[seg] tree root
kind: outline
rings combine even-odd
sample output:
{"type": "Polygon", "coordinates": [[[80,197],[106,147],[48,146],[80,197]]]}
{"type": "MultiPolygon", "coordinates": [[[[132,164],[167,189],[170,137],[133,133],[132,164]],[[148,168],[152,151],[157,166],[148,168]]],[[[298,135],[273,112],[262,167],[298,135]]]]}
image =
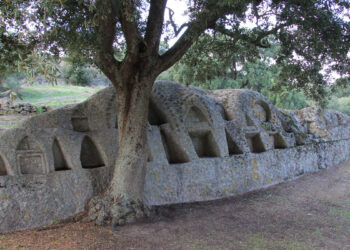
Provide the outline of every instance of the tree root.
{"type": "Polygon", "coordinates": [[[95,197],[91,199],[88,205],[89,209],[88,213],[88,217],[90,221],[94,221],[98,225],[105,225],[111,223],[112,227],[120,226],[125,224],[132,223],[142,218],[149,216],[150,212],[149,208],[143,204],[142,200],[137,200],[126,198],[123,194],[116,197],[111,195],[105,194],[104,195],[95,197]]]}

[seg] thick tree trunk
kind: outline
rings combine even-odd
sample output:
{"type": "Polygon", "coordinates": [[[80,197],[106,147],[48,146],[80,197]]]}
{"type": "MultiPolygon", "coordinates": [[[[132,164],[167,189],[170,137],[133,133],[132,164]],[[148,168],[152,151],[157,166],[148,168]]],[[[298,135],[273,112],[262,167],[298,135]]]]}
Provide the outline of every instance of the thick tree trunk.
{"type": "Polygon", "coordinates": [[[116,191],[123,193],[127,193],[134,199],[143,199],[140,196],[143,190],[143,178],[145,173],[144,168],[147,156],[146,151],[148,106],[150,91],[142,86],[143,84],[138,86],[133,89],[131,93],[127,93],[117,94],[118,102],[118,121],[119,143],[119,150],[116,165],[116,170],[111,184],[111,188],[116,191]]]}
{"type": "Polygon", "coordinates": [[[126,223],[135,221],[135,219],[143,217],[148,214],[148,209],[143,202],[143,193],[147,156],[147,129],[148,107],[149,99],[154,79],[143,79],[139,81],[133,79],[127,83],[128,88],[117,91],[118,117],[119,149],[114,172],[112,180],[108,189],[101,195],[92,199],[89,205],[90,207],[89,211],[90,219],[95,220],[99,224],[104,224],[107,219],[111,221],[113,225],[120,225],[126,223]]]}

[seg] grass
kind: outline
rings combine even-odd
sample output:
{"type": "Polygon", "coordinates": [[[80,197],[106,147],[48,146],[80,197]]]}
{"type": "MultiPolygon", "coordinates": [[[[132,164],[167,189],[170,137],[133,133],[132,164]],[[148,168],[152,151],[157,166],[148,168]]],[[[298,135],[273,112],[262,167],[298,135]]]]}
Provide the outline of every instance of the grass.
{"type": "Polygon", "coordinates": [[[30,103],[37,106],[49,106],[53,108],[61,107],[65,105],[78,103],[83,101],[104,87],[99,86],[97,87],[86,87],[67,85],[30,85],[28,86],[23,86],[20,91],[23,99],[17,99],[14,103],[30,103]]]}
{"type": "Polygon", "coordinates": [[[332,215],[338,217],[342,220],[345,221],[349,221],[350,219],[350,209],[331,209],[330,211],[330,215],[332,215]]]}
{"type": "MultiPolygon", "coordinates": [[[[18,103],[29,103],[38,107],[39,113],[42,113],[42,109],[41,106],[48,106],[53,109],[61,107],[70,104],[75,104],[81,102],[85,100],[95,93],[104,88],[103,86],[93,87],[86,87],[67,85],[29,85],[27,86],[21,86],[20,92],[22,95],[22,99],[15,100],[15,104],[18,103]]],[[[0,130],[12,128],[16,126],[19,122],[28,116],[16,115],[10,114],[10,116],[7,115],[3,116],[0,115],[0,130]]]]}

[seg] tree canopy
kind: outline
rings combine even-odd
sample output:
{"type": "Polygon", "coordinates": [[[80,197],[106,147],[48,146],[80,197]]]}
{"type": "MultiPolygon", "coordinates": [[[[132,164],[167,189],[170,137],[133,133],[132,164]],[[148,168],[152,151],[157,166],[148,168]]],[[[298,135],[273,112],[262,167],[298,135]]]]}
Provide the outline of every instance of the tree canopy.
{"type": "MultiPolygon", "coordinates": [[[[311,95],[322,96],[322,86],[327,85],[327,73],[336,71],[342,77],[349,78],[349,59],[347,54],[349,50],[349,1],[302,1],[298,0],[282,1],[241,0],[237,1],[224,0],[220,1],[201,0],[187,1],[189,21],[177,26],[171,14],[175,10],[165,9],[165,1],[67,1],[63,0],[23,1],[3,1],[0,7],[1,18],[0,26],[2,50],[1,65],[3,69],[11,64],[10,60],[21,60],[20,55],[25,55],[35,46],[42,51],[46,51],[56,56],[71,53],[102,66],[104,60],[111,60],[112,64],[121,63],[136,45],[140,50],[154,46],[153,50],[159,50],[161,35],[163,40],[181,35],[181,31],[185,31],[176,44],[161,56],[158,73],[168,68],[183,55],[192,44],[197,45],[188,53],[195,52],[197,56],[189,55],[195,60],[211,60],[202,55],[207,52],[217,50],[217,63],[225,64],[229,60],[242,63],[259,56],[258,49],[269,47],[269,39],[272,35],[279,45],[280,50],[275,52],[274,58],[281,67],[280,77],[288,81],[291,86],[306,89],[311,95]],[[164,12],[169,12],[168,18],[163,27],[164,12]],[[107,54],[113,53],[113,58],[105,58],[107,54]],[[325,71],[324,76],[319,73],[325,71]]],[[[211,75],[216,73],[209,71],[211,75]]]]}
{"type": "MultiPolygon", "coordinates": [[[[272,40],[280,46],[273,58],[280,67],[279,78],[293,87],[305,88],[312,96],[324,96],[324,88],[333,71],[341,77],[340,83],[348,84],[350,67],[349,63],[350,31],[349,13],[350,7],[349,0],[190,0],[182,2],[187,4],[188,22],[179,25],[173,17],[174,10],[167,9],[167,0],[38,0],[34,1],[2,0],[0,6],[0,30],[1,44],[9,52],[10,63],[22,60],[19,55],[26,54],[26,48],[35,48],[38,54],[44,53],[57,57],[68,55],[93,62],[111,81],[117,92],[118,118],[119,148],[114,175],[109,188],[104,194],[91,201],[90,216],[101,223],[106,219],[112,219],[113,224],[121,224],[125,217],[134,214],[137,218],[147,213],[142,196],[147,154],[147,120],[149,99],[154,81],[160,73],[168,69],[181,59],[192,46],[197,44],[200,53],[205,49],[199,44],[216,37],[221,37],[215,44],[222,47],[216,59],[216,63],[225,63],[225,60],[236,60],[242,64],[260,56],[259,49],[269,48],[272,40]],[[168,48],[160,48],[161,41],[165,42],[171,38],[177,38],[176,42],[168,48]]],[[[199,57],[205,61],[216,55],[210,51],[207,57],[199,57]]]]}

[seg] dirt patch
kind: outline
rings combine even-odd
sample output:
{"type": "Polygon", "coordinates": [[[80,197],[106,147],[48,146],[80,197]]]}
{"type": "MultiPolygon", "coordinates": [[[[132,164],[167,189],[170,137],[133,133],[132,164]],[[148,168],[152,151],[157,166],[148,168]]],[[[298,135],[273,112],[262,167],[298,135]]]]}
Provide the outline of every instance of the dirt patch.
{"type": "Polygon", "coordinates": [[[53,225],[47,228],[0,235],[0,248],[7,249],[350,249],[350,242],[350,161],[337,167],[306,175],[296,180],[240,196],[216,201],[155,208],[156,215],[144,222],[125,226],[113,231],[108,227],[97,227],[93,223],[77,222],[71,222],[53,225]]]}

